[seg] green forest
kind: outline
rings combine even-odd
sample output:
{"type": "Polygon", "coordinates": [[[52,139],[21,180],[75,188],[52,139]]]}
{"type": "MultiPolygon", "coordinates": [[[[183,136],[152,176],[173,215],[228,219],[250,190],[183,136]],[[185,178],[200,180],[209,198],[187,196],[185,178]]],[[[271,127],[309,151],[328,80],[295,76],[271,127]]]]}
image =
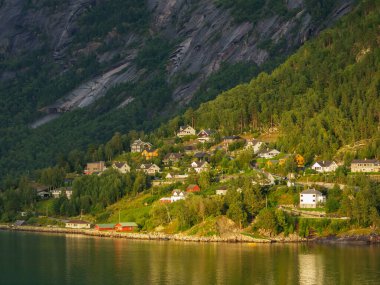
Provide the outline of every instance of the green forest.
{"type": "MultiPolygon", "coordinates": [[[[115,132],[125,133],[131,130],[150,132],[177,115],[185,112],[188,107],[195,109],[202,103],[214,99],[219,94],[241,83],[247,82],[262,71],[270,72],[286,59],[290,50],[283,54],[281,47],[275,46],[270,48],[270,59],[264,65],[258,66],[251,62],[223,63],[219,71],[210,75],[201,85],[187,106],[178,106],[172,99],[173,90],[179,85],[191,82],[198,75],[181,73],[170,78],[166,70],[168,59],[174,48],[182,39],[169,40],[159,33],[151,34],[148,29],[152,19],[146,1],[138,1],[134,0],[118,1],[97,1],[88,6],[85,12],[80,16],[74,38],[68,47],[67,58],[71,59],[63,63],[52,59],[53,48],[42,30],[36,30],[36,35],[43,44],[37,50],[16,55],[0,54],[0,70],[4,70],[10,79],[0,81],[0,119],[2,123],[0,127],[0,178],[6,174],[15,175],[56,164],[59,158],[74,150],[83,151],[91,144],[101,144],[110,139],[115,132]],[[61,98],[85,81],[106,71],[123,60],[123,56],[129,49],[137,49],[137,56],[133,64],[145,71],[140,80],[133,83],[124,83],[111,89],[106,96],[87,108],[76,110],[62,115],[59,119],[37,129],[31,129],[30,124],[44,115],[39,110],[61,98]],[[135,100],[126,107],[120,109],[116,108],[125,98],[127,91],[135,100]],[[108,53],[114,53],[113,57],[106,61],[98,59],[108,53]],[[90,52],[79,52],[94,44],[98,47],[90,52]],[[130,39],[130,33],[134,35],[131,43],[130,39]],[[282,52],[276,52],[278,47],[282,52]]],[[[246,9],[244,2],[254,5],[263,1],[216,1],[220,7],[230,10],[233,15],[243,15],[254,24],[254,19],[269,16],[273,13],[284,13],[284,5],[278,1],[265,1],[266,5],[260,8],[260,15],[256,15],[257,10],[246,9]],[[274,11],[267,7],[277,7],[274,11]]],[[[332,9],[330,1],[315,1],[307,0],[305,5],[316,21],[322,21],[332,9]]],[[[52,0],[50,1],[25,1],[24,11],[45,9],[57,11],[69,3],[52,0]]],[[[271,46],[270,42],[263,42],[259,46],[271,46]]]]}
{"type": "MultiPolygon", "coordinates": [[[[275,127],[279,129],[280,135],[277,145],[283,151],[302,153],[309,163],[316,155],[325,159],[331,159],[340,147],[364,139],[379,138],[380,124],[380,56],[379,39],[380,7],[378,1],[364,1],[356,11],[338,23],[336,27],[324,31],[318,38],[307,43],[283,64],[271,73],[262,73],[247,84],[243,84],[221,94],[215,100],[202,104],[200,108],[175,119],[173,123],[162,127],[161,132],[172,133],[172,128],[184,123],[190,123],[192,117],[196,118],[196,128],[211,128],[218,129],[225,134],[237,134],[243,131],[260,131],[275,127]]],[[[379,156],[378,149],[373,155],[379,156]]]]}
{"type": "MultiPolygon", "coordinates": [[[[180,139],[170,140],[180,125],[189,124],[194,120],[197,129],[210,128],[219,131],[218,143],[223,135],[249,133],[262,134],[273,128],[278,135],[278,140],[270,145],[286,153],[301,153],[309,164],[317,158],[332,159],[343,146],[363,140],[371,142],[363,152],[355,153],[355,157],[380,157],[379,139],[380,133],[380,5],[377,1],[362,1],[353,13],[343,19],[333,28],[324,31],[314,40],[309,41],[277,68],[273,69],[273,62],[261,67],[248,63],[222,66],[221,70],[204,82],[190,103],[191,108],[178,110],[170,103],[174,84],[165,77],[165,65],[175,44],[160,37],[147,37],[137,55],[136,64],[150,73],[141,82],[120,84],[109,91],[109,95],[87,108],[62,115],[60,119],[32,131],[26,125],[38,116],[36,109],[67,92],[82,80],[104,69],[92,56],[81,58],[61,77],[58,65],[44,57],[43,51],[23,57],[1,60],[1,67],[16,72],[16,79],[0,84],[1,114],[0,167],[1,187],[5,190],[0,192],[0,214],[2,222],[10,222],[17,218],[20,211],[27,210],[41,212],[41,203],[31,185],[33,180],[55,188],[64,186],[67,173],[76,176],[72,183],[73,195],[71,201],[63,195],[46,206],[46,211],[57,217],[87,214],[102,222],[112,220],[112,212],[108,209],[115,203],[126,200],[134,201],[144,194],[144,210],[128,217],[139,223],[140,229],[151,230],[160,225],[168,225],[176,220],[176,231],[188,230],[207,219],[225,215],[242,228],[254,222],[253,230],[263,229],[274,235],[281,233],[288,235],[297,230],[300,236],[307,237],[311,230],[321,233],[326,230],[334,233],[354,227],[380,226],[379,208],[380,194],[378,185],[363,176],[355,176],[349,181],[345,166],[336,174],[349,182],[345,191],[335,187],[327,193],[326,212],[350,218],[350,222],[326,220],[315,221],[294,217],[276,209],[284,200],[296,206],[301,188],[279,185],[261,187],[252,183],[252,177],[241,176],[228,182],[229,192],[224,198],[210,195],[215,191],[217,172],[188,178],[187,183],[197,183],[207,191],[192,195],[187,200],[165,206],[158,203],[159,198],[169,195],[176,186],[152,187],[152,179],[138,171],[123,175],[108,169],[103,175],[80,176],[87,161],[104,160],[108,162],[117,157],[125,156],[131,142],[138,138],[147,139],[160,149],[159,166],[163,154],[183,150],[180,139]],[[114,109],[115,105],[123,101],[121,94],[127,91],[135,100],[125,109],[114,109]],[[51,73],[53,77],[48,84],[45,80],[51,73]]],[[[226,152],[217,151],[209,161],[212,166],[225,170],[227,174],[253,173],[251,165],[252,157],[242,153],[233,159],[227,154],[243,147],[237,143],[229,146],[226,152]]],[[[137,9],[129,24],[121,25],[118,29],[130,28],[142,33],[146,23],[139,18],[147,16],[137,9]]],[[[88,27],[94,32],[87,38],[78,38],[77,45],[105,34],[100,28],[88,27]]],[[[103,13],[98,8],[85,13],[82,24],[91,23],[91,13],[103,13]]],[[[241,9],[240,2],[220,1],[230,9],[241,9]]],[[[329,9],[329,1],[323,2],[328,6],[320,5],[322,14],[329,9]]],[[[191,76],[183,75],[172,80],[187,81],[191,76]]],[[[108,18],[104,23],[105,27],[115,26],[108,18]]],[[[142,161],[137,159],[134,168],[142,161]]]]}

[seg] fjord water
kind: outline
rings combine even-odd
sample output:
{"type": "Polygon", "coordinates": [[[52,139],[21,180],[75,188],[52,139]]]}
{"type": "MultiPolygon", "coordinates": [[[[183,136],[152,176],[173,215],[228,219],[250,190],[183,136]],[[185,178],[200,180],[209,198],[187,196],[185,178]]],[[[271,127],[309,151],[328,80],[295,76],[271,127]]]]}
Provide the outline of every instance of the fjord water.
{"type": "Polygon", "coordinates": [[[302,244],[276,244],[268,245],[246,244],[211,244],[164,241],[136,241],[120,239],[108,239],[70,235],[55,235],[0,231],[0,285],[67,284],[73,285],[80,284],[109,284],[113,285],[122,284],[380,284],[380,246],[349,246],[302,244]]]}

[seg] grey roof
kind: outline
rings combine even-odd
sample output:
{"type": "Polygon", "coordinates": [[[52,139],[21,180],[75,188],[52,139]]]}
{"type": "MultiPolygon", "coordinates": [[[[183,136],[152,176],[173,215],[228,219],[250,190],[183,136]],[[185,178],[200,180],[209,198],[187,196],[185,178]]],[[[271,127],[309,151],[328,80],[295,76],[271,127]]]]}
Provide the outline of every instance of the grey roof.
{"type": "Polygon", "coordinates": [[[336,162],[332,161],[328,161],[328,160],[326,161],[319,161],[315,162],[317,163],[322,167],[328,167],[332,165],[332,164],[336,162]]]}
{"type": "Polygon", "coordinates": [[[209,153],[203,152],[199,152],[195,154],[194,153],[194,157],[199,158],[208,157],[211,155],[209,153]]]}
{"type": "Polygon", "coordinates": [[[353,164],[362,163],[367,163],[380,164],[379,160],[375,159],[357,159],[352,161],[353,164]]]}
{"type": "Polygon", "coordinates": [[[130,145],[150,145],[151,147],[152,144],[148,142],[145,142],[140,139],[136,140],[130,145]]]}
{"type": "Polygon", "coordinates": [[[321,195],[323,194],[319,191],[315,189],[311,188],[312,189],[308,189],[301,192],[301,194],[316,194],[321,195]]]}
{"type": "Polygon", "coordinates": [[[16,220],[14,224],[14,226],[22,226],[25,222],[25,220],[16,220]]]}
{"type": "Polygon", "coordinates": [[[118,223],[117,225],[121,225],[123,227],[127,226],[134,227],[138,227],[138,225],[134,222],[120,222],[122,223],[118,223]]]}
{"type": "Polygon", "coordinates": [[[96,224],[96,226],[98,226],[100,228],[114,228],[115,224],[115,223],[111,223],[107,224],[96,224]]]}
{"type": "Polygon", "coordinates": [[[180,132],[181,131],[187,128],[191,128],[195,130],[194,128],[189,125],[185,125],[187,126],[180,126],[179,130],[180,128],[180,132]]]}
{"type": "Polygon", "coordinates": [[[165,155],[164,160],[173,159],[178,159],[182,158],[183,154],[181,153],[169,153],[165,155]]]}
{"type": "Polygon", "coordinates": [[[114,165],[118,168],[122,168],[125,164],[129,165],[125,162],[115,162],[114,165]]]}

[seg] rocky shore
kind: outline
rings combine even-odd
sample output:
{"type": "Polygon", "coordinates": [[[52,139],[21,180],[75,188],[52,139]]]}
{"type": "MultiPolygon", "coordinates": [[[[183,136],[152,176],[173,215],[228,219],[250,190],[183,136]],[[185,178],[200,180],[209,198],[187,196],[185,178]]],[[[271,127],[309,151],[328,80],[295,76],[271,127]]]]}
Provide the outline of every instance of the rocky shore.
{"type": "Polygon", "coordinates": [[[5,230],[24,231],[31,232],[67,234],[75,234],[89,236],[111,238],[119,238],[141,240],[181,241],[192,242],[216,242],[239,243],[237,242],[246,243],[270,243],[274,241],[267,239],[259,239],[240,234],[233,234],[221,236],[200,237],[196,236],[188,236],[180,234],[174,234],[172,235],[160,233],[124,233],[113,231],[98,231],[91,229],[76,229],[48,227],[22,226],[18,226],[0,225],[0,230],[5,230]]]}
{"type": "Polygon", "coordinates": [[[171,241],[197,242],[240,243],[261,243],[265,244],[272,243],[291,243],[310,242],[324,244],[350,244],[355,245],[380,244],[380,235],[376,234],[364,235],[356,235],[320,237],[309,239],[305,238],[301,238],[297,235],[293,235],[286,237],[279,236],[266,239],[262,238],[256,238],[246,235],[238,233],[225,234],[221,236],[214,236],[206,237],[192,236],[181,234],[147,233],[125,233],[113,231],[98,231],[91,229],[76,229],[53,227],[20,226],[19,226],[0,225],[0,230],[33,232],[57,234],[73,234],[97,237],[142,240],[171,241]]]}

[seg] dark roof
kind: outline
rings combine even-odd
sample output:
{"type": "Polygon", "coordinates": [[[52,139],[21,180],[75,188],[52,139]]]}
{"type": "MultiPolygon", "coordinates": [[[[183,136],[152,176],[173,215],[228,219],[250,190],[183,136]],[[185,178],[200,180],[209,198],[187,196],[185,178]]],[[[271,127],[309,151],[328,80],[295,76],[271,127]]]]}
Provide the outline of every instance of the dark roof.
{"type": "Polygon", "coordinates": [[[210,136],[211,135],[215,133],[215,131],[210,129],[205,129],[201,130],[198,134],[198,135],[203,132],[210,136]]]}
{"type": "Polygon", "coordinates": [[[141,164],[140,168],[143,168],[144,166],[144,169],[150,169],[148,168],[152,167],[153,164],[141,164]]]}
{"type": "Polygon", "coordinates": [[[189,146],[184,146],[184,149],[187,150],[195,150],[197,147],[193,145],[187,145],[189,146]]]}
{"type": "Polygon", "coordinates": [[[203,152],[199,152],[195,154],[194,153],[194,157],[199,158],[208,157],[211,155],[209,153],[203,152]]]}
{"type": "Polygon", "coordinates": [[[169,159],[173,157],[177,159],[178,159],[182,158],[183,154],[181,153],[169,153],[165,155],[164,160],[165,160],[169,159]]]}
{"type": "Polygon", "coordinates": [[[66,223],[81,224],[91,224],[91,223],[86,221],[80,220],[68,220],[70,221],[66,221],[66,223]]]}
{"type": "Polygon", "coordinates": [[[225,140],[236,140],[243,139],[239,136],[233,135],[231,136],[226,136],[221,139],[225,140]]]}
{"type": "Polygon", "coordinates": [[[126,164],[128,163],[125,162],[115,162],[114,164],[117,168],[121,168],[126,164]]]}
{"type": "Polygon", "coordinates": [[[309,189],[302,191],[301,194],[316,194],[321,195],[323,194],[319,191],[315,189],[309,189]]]}
{"type": "Polygon", "coordinates": [[[375,159],[355,159],[357,160],[353,160],[352,163],[367,163],[380,164],[379,160],[375,159]]]}
{"type": "Polygon", "coordinates": [[[216,189],[217,190],[226,190],[229,188],[225,185],[223,186],[221,186],[216,189]]]}

